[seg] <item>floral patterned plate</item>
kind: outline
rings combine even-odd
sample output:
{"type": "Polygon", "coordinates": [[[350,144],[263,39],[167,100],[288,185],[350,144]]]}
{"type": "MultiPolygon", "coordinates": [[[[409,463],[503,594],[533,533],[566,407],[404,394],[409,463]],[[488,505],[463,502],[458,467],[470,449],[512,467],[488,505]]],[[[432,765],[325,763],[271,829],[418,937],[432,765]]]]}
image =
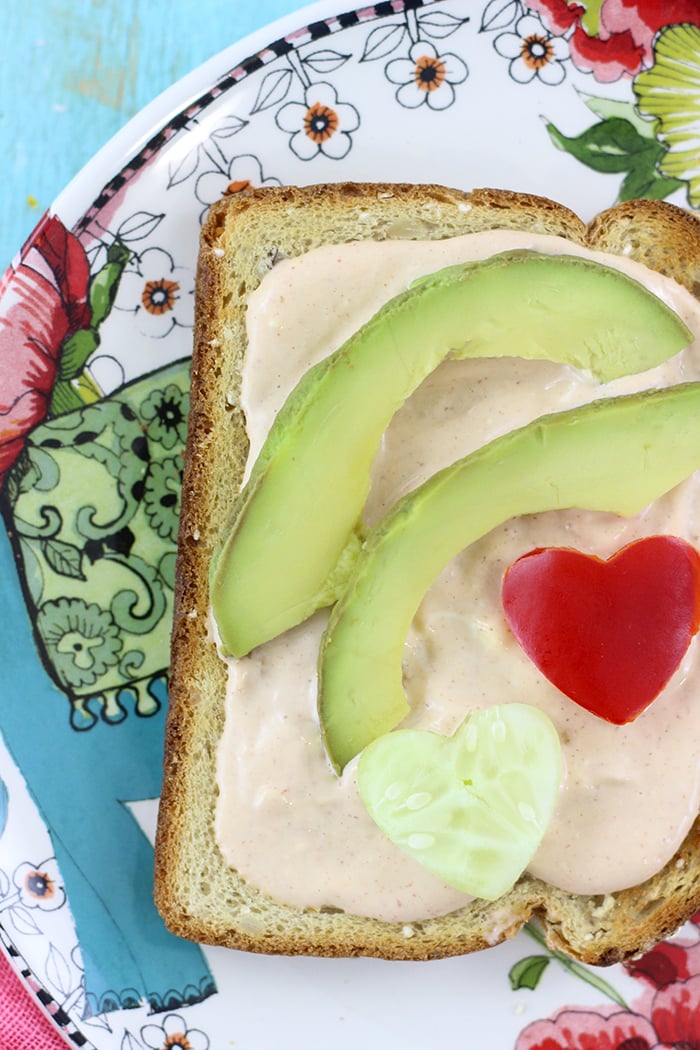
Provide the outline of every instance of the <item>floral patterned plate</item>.
{"type": "Polygon", "coordinates": [[[3,614],[0,745],[0,940],[70,1044],[107,1050],[300,1048],[319,1045],[422,1048],[449,1040],[522,1050],[594,1047],[627,1050],[666,1046],[700,1047],[700,928],[693,924],[630,967],[595,972],[546,950],[534,928],[489,953],[425,964],[259,957],[198,947],[167,935],[152,905],[152,841],[159,781],[181,466],[188,404],[188,370],[198,229],[209,203],[244,186],[354,179],[434,181],[461,186],[494,185],[538,192],[560,199],[587,218],[617,199],[646,195],[700,209],[700,5],[697,0],[595,0],[395,0],[347,10],[327,0],[222,53],[157,101],[95,158],[43,219],[0,283],[0,505],[5,525],[0,538],[0,590],[3,614]]]}

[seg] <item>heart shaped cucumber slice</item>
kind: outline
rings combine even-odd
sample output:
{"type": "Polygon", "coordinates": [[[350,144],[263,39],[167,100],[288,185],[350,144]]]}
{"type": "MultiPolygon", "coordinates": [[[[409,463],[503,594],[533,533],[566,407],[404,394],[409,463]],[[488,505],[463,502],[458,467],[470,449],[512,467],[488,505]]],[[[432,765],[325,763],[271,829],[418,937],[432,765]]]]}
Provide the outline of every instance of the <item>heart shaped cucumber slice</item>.
{"type": "Polygon", "coordinates": [[[451,738],[417,730],[398,730],[376,739],[360,756],[357,775],[360,794],[373,820],[391,840],[444,882],[472,896],[494,901],[508,891],[526,868],[538,848],[557,802],[562,770],[560,740],[551,720],[539,710],[523,704],[507,704],[471,712],[451,738]]]}

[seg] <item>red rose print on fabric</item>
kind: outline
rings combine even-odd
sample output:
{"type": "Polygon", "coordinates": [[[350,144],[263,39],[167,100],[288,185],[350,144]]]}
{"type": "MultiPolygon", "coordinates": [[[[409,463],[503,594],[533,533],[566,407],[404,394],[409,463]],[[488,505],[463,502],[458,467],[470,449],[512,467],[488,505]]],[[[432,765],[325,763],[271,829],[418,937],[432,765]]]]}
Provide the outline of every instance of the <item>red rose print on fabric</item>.
{"type": "Polygon", "coordinates": [[[130,250],[117,238],[106,250],[106,262],[92,275],[87,256],[81,243],[56,216],[45,216],[0,282],[0,486],[20,455],[29,432],[42,421],[72,411],[98,399],[103,394],[85,366],[100,344],[100,327],[111,311],[124,269],[131,256],[130,250]]]}
{"type": "Polygon", "coordinates": [[[27,433],[46,417],[57,370],[60,351],[67,338],[90,325],[90,310],[88,302],[89,268],[85,253],[79,242],[56,217],[46,217],[20,254],[19,260],[0,283],[0,481],[18,457],[27,433]]]}

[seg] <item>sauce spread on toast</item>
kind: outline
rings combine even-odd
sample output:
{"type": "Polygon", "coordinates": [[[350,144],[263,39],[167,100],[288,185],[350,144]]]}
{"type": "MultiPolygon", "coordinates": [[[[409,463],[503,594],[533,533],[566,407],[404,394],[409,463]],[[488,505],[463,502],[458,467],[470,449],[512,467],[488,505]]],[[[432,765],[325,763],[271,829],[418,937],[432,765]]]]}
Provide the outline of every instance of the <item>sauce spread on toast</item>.
{"type": "MultiPolygon", "coordinates": [[[[536,704],[552,718],[562,740],[565,772],[559,804],[529,871],[572,893],[604,894],[642,882],[664,866],[681,843],[700,808],[700,706],[697,701],[700,649],[695,638],[661,696],[630,725],[614,726],[574,704],[543,677],[512,636],[501,608],[501,583],[507,567],[534,548],[566,546],[604,559],[640,537],[668,533],[700,547],[699,489],[693,477],[633,519],[582,511],[557,511],[511,520],[462,552],[437,579],[416,615],[405,647],[404,680],[411,711],[405,725],[451,734],[471,707],[514,701],[536,704]]],[[[560,411],[599,398],[700,379],[700,305],[683,288],[628,259],[594,253],[558,238],[496,231],[436,242],[390,241],[324,247],[276,265],[250,297],[242,398],[254,461],[273,418],[302,373],[340,345],[389,299],[418,277],[448,265],[516,248],[587,255],[630,274],[671,306],[699,337],[691,347],[656,369],[601,385],[592,377],[560,364],[514,359],[448,360],[430,376],[395,416],[374,463],[366,521],[373,525],[399,498],[436,471],[492,439],[545,413],[560,411]]],[[[396,922],[416,921],[456,910],[469,899],[445,885],[392,844],[373,823],[358,796],[354,760],[339,779],[330,767],[321,739],[316,708],[316,662],[327,613],[319,612],[305,623],[229,664],[225,727],[219,747],[216,834],[223,856],[243,877],[277,900],[300,907],[327,907],[396,922]]],[[[309,529],[317,527],[309,507],[309,529]]]]}

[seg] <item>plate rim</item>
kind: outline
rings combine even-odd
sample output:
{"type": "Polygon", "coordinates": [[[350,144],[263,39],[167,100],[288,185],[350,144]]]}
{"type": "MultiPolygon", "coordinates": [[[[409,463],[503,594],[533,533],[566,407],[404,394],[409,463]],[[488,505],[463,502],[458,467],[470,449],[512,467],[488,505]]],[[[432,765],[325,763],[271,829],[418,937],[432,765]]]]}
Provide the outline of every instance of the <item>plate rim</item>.
{"type": "MultiPolygon", "coordinates": [[[[314,23],[341,17],[345,11],[369,10],[381,5],[381,0],[376,0],[362,8],[352,2],[343,4],[340,0],[316,0],[280,17],[225,46],[189,72],[178,78],[138,111],[95,152],[57,194],[46,210],[46,214],[60,216],[70,229],[89,209],[75,216],[77,198],[92,201],[90,208],[108,183],[142,153],[152,139],[167,128],[177,117],[195,106],[233,71],[250,59],[266,51],[276,42],[292,35],[300,35],[314,23]],[[102,177],[101,172],[107,172],[107,178],[102,177]]],[[[412,5],[411,0],[399,0],[396,12],[412,5]]],[[[438,4],[444,0],[419,0],[420,7],[438,4]]],[[[41,218],[24,241],[30,243],[41,223],[41,218]]]]}

